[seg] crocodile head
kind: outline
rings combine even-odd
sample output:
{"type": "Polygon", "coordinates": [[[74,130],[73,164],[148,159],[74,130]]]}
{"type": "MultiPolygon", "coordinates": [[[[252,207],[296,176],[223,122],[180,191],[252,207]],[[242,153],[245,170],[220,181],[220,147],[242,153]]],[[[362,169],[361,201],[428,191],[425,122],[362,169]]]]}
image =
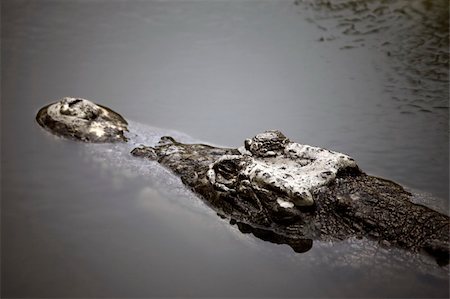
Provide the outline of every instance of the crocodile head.
{"type": "Polygon", "coordinates": [[[340,171],[350,168],[358,169],[354,160],[347,155],[319,148],[292,142],[279,131],[267,131],[245,141],[245,146],[240,149],[241,155],[224,155],[209,166],[208,179],[217,189],[238,194],[251,194],[264,206],[270,205],[270,210],[281,211],[285,214],[296,214],[297,209],[314,205],[314,193],[322,187],[332,182],[340,171]]]}

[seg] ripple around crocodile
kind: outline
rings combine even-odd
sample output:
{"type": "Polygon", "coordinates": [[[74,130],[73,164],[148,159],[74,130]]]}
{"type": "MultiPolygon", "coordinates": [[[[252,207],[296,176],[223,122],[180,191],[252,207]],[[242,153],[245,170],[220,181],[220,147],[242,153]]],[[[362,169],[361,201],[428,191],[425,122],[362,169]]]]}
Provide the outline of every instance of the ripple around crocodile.
{"type": "MultiPolygon", "coordinates": [[[[351,157],[337,152],[292,142],[279,131],[274,130],[261,133],[250,139],[246,139],[242,148],[224,148],[201,144],[187,144],[179,142],[169,136],[163,136],[156,146],[140,145],[130,152],[134,156],[157,161],[180,177],[182,182],[200,196],[223,218],[227,218],[244,233],[251,233],[260,239],[279,244],[288,244],[297,252],[305,252],[311,248],[313,240],[331,241],[365,237],[379,242],[384,246],[395,246],[415,252],[425,252],[433,256],[440,265],[447,265],[449,261],[449,217],[422,205],[411,202],[411,194],[394,182],[365,174],[351,157]]],[[[36,118],[39,124],[56,135],[87,142],[127,142],[124,132],[128,130],[126,121],[118,114],[110,109],[80,98],[65,98],[60,101],[42,108],[36,118]]]]}

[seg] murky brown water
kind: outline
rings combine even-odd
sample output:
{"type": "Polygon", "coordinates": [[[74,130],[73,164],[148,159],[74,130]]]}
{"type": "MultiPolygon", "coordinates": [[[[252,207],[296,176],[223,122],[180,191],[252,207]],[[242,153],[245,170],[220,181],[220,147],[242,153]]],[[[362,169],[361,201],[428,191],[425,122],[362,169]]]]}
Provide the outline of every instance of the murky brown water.
{"type": "Polygon", "coordinates": [[[267,129],[280,129],[293,140],[345,152],[354,157],[366,172],[395,180],[414,190],[418,200],[443,211],[448,211],[448,6],[444,1],[150,1],[22,1],[2,0],[2,83],[1,220],[2,256],[1,291],[3,297],[128,297],[178,296],[271,297],[448,297],[448,268],[439,268],[430,258],[395,249],[385,249],[368,240],[350,240],[334,244],[314,242],[312,249],[303,254],[294,253],[288,246],[268,243],[240,231],[218,217],[173,176],[158,165],[132,158],[128,153],[132,145],[87,145],[55,138],[39,128],[33,118],[40,107],[63,96],[81,96],[111,107],[132,121],[133,142],[150,144],[163,134],[171,134],[187,141],[203,140],[215,144],[239,147],[245,138],[267,129]]]}

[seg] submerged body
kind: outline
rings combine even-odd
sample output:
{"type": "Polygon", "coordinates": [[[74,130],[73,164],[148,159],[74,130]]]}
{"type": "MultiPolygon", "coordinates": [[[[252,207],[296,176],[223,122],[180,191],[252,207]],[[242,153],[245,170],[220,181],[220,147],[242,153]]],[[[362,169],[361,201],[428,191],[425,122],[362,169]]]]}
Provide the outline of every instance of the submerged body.
{"type": "Polygon", "coordinates": [[[410,194],[399,185],[387,180],[367,175],[360,170],[353,159],[345,155],[327,150],[291,142],[278,131],[268,131],[245,141],[245,148],[234,149],[213,147],[201,144],[185,144],[177,142],[172,137],[163,137],[156,147],[141,146],[132,151],[133,155],[156,160],[180,176],[183,183],[205,199],[221,216],[230,218],[231,223],[236,223],[241,231],[250,232],[262,239],[277,243],[289,244],[295,251],[302,252],[308,250],[312,245],[312,240],[341,240],[351,237],[366,237],[377,240],[384,246],[392,245],[415,251],[424,251],[434,256],[439,264],[448,264],[449,250],[449,217],[421,205],[410,202],[410,194]],[[303,175],[303,181],[296,177],[303,175]]]}

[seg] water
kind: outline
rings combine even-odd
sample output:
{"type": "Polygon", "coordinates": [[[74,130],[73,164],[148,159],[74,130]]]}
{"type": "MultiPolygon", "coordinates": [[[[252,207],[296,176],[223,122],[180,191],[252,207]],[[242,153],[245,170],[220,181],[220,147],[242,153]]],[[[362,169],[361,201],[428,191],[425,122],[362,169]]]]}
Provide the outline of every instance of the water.
{"type": "Polygon", "coordinates": [[[56,138],[41,129],[33,120],[37,110],[49,102],[65,96],[85,97],[110,107],[131,121],[133,142],[150,144],[166,133],[185,141],[202,141],[229,146],[241,146],[244,139],[266,129],[279,129],[293,140],[344,152],[354,157],[366,172],[394,180],[421,194],[415,199],[443,211],[448,211],[448,6],[444,1],[338,1],[229,1],[10,1],[2,1],[2,162],[2,224],[2,297],[150,297],[154,296],[353,297],[381,296],[414,297],[448,297],[448,268],[438,268],[431,258],[395,249],[386,249],[366,240],[350,240],[334,244],[315,242],[311,250],[303,254],[294,253],[288,246],[268,243],[246,234],[220,218],[166,170],[153,163],[131,157],[128,152],[133,145],[88,145],[56,138]]]}

